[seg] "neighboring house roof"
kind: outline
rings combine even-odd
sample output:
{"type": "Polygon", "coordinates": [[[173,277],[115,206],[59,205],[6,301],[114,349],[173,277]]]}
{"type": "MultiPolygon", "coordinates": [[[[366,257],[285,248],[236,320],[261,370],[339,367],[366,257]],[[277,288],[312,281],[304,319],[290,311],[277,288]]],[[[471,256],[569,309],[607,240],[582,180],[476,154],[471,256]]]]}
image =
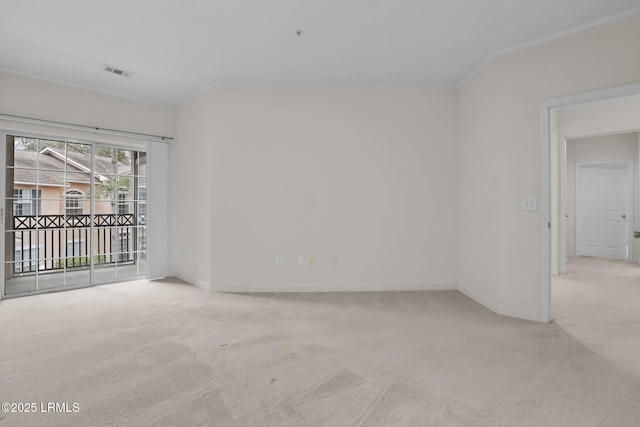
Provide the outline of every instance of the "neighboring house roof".
{"type": "MultiPolygon", "coordinates": [[[[99,156],[95,156],[95,174],[104,177],[113,176],[117,174],[121,176],[124,175],[130,175],[131,166],[120,162],[114,165],[113,159],[109,157],[99,156]]],[[[91,158],[88,154],[78,151],[67,151],[66,155],[69,165],[73,165],[89,173],[91,169],[91,158]]],[[[64,150],[48,147],[40,151],[43,153],[50,154],[62,160],[66,159],[64,150]]]]}
{"type": "MultiPolygon", "coordinates": [[[[14,182],[18,183],[35,185],[38,181],[40,185],[49,186],[65,186],[64,177],[65,164],[63,160],[48,154],[43,155],[34,151],[14,150],[14,182]]],[[[69,163],[67,166],[67,181],[72,182],[89,184],[91,181],[91,175],[85,171],[69,163]]],[[[96,183],[100,183],[99,179],[95,177],[96,183]]]]}
{"type": "MultiPolygon", "coordinates": [[[[35,184],[46,186],[64,186],[64,172],[66,163],[67,182],[90,184],[91,157],[87,154],[79,152],[67,152],[66,162],[64,151],[48,147],[39,152],[26,150],[14,150],[14,183],[35,184]],[[37,176],[36,167],[39,174],[37,176]]],[[[120,176],[130,174],[130,167],[120,162],[114,167],[111,158],[96,156],[94,182],[98,184],[118,172],[120,176]]]]}

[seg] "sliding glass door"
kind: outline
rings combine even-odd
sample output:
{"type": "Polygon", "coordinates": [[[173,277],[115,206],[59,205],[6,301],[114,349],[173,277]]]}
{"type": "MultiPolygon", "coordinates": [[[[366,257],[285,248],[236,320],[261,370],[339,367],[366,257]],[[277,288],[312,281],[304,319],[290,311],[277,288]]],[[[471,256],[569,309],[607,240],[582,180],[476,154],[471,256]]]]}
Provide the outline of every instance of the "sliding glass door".
{"type": "Polygon", "coordinates": [[[9,296],[30,294],[142,277],[146,276],[146,199],[147,177],[146,153],[141,150],[127,149],[91,143],[8,135],[6,142],[4,229],[4,295],[9,296]]]}

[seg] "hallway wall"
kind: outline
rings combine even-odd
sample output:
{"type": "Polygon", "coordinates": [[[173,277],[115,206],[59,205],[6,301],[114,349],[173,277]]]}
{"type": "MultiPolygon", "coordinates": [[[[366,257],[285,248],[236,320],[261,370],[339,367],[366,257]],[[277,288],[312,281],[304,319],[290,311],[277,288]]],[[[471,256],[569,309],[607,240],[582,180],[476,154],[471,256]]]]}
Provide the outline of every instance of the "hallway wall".
{"type": "MultiPolygon", "coordinates": [[[[633,159],[635,181],[637,182],[638,156],[638,132],[620,134],[571,139],[567,141],[567,201],[566,206],[567,254],[571,257],[575,256],[576,252],[575,244],[576,210],[576,162],[591,162],[633,159]]],[[[635,199],[634,213],[640,209],[638,197],[639,192],[638,185],[635,185],[635,199]]]]}

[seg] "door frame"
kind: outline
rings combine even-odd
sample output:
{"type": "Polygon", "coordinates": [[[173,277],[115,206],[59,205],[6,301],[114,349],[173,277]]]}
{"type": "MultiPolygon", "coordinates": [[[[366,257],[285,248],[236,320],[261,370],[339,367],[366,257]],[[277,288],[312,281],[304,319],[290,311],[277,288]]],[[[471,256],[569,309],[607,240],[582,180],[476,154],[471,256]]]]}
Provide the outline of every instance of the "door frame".
{"type": "MultiPolygon", "coordinates": [[[[548,324],[551,320],[551,228],[552,224],[551,207],[551,128],[551,116],[552,110],[565,108],[613,99],[640,95],[640,82],[634,83],[560,97],[542,100],[540,104],[540,153],[541,167],[540,220],[540,234],[541,238],[540,255],[540,296],[541,300],[540,311],[540,321],[548,324]]],[[[554,218],[553,223],[559,222],[559,218],[554,218]]]]}
{"type": "Polygon", "coordinates": [[[7,139],[8,133],[4,130],[0,130],[0,168],[2,171],[0,174],[0,233],[2,233],[0,236],[0,279],[2,282],[0,286],[0,300],[5,299],[5,289],[6,285],[5,274],[5,263],[6,227],[6,214],[5,210],[6,206],[6,165],[7,139]]]}
{"type": "Polygon", "coordinates": [[[582,167],[596,166],[600,165],[605,166],[624,164],[626,168],[627,186],[627,227],[626,231],[627,239],[627,255],[625,259],[628,261],[633,261],[634,244],[633,240],[634,220],[634,193],[635,189],[634,182],[634,164],[633,159],[621,159],[623,160],[580,162],[576,162],[575,167],[575,186],[574,190],[575,194],[575,214],[574,233],[575,255],[580,257],[579,250],[581,240],[579,231],[580,217],[580,171],[582,167]]]}
{"type": "MultiPolygon", "coordinates": [[[[62,288],[54,288],[24,292],[17,295],[6,295],[5,267],[6,263],[5,257],[6,253],[5,248],[7,235],[6,230],[6,170],[7,136],[11,135],[39,139],[50,139],[68,143],[90,144],[92,148],[91,171],[95,170],[95,147],[114,149],[144,151],[148,157],[149,145],[148,143],[143,146],[133,147],[125,144],[121,145],[111,142],[104,142],[93,140],[89,138],[63,136],[52,132],[51,134],[38,132],[15,130],[0,129],[0,164],[2,171],[0,175],[0,234],[0,261],[0,300],[17,297],[70,290],[141,279],[147,277],[147,270],[144,276],[132,277],[97,282],[94,275],[95,267],[91,256],[90,279],[90,284],[69,285],[62,288]]],[[[94,203],[91,199],[90,208],[90,214],[93,219],[94,213],[94,203]]],[[[94,181],[91,185],[91,193],[95,196],[94,181]]]]}

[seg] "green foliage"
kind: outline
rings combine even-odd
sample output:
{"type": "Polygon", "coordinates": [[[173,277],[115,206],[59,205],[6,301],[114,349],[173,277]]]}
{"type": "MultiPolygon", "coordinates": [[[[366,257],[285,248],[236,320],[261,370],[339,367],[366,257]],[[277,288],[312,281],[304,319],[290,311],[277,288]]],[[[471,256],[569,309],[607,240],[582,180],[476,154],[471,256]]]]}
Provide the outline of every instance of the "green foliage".
{"type": "Polygon", "coordinates": [[[119,189],[125,189],[129,190],[130,186],[131,178],[127,176],[122,176],[115,180],[107,179],[97,186],[96,190],[98,198],[113,200],[115,200],[119,189]]]}
{"type": "MultiPolygon", "coordinates": [[[[66,258],[63,260],[57,260],[55,264],[55,269],[63,269],[66,260],[66,267],[68,268],[86,266],[90,266],[90,257],[86,256],[82,257],[66,258]]],[[[93,260],[94,264],[104,264],[106,261],[106,255],[94,255],[93,260]]]]}
{"type": "Polygon", "coordinates": [[[98,147],[96,150],[96,155],[100,157],[107,158],[111,158],[114,163],[118,163],[126,165],[131,165],[131,151],[127,150],[118,150],[108,148],[104,148],[98,147]],[[115,153],[117,151],[117,160],[115,153]]]}

